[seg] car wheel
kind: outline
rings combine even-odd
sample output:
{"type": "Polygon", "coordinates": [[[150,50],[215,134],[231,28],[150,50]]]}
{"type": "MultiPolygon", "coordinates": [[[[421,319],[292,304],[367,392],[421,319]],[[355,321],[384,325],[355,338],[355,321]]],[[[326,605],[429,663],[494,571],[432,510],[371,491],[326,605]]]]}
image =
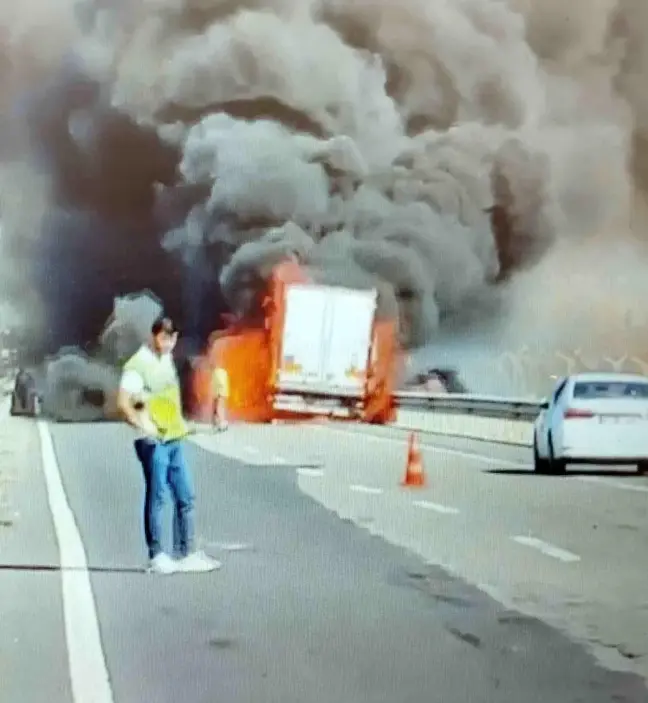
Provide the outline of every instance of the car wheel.
{"type": "Polygon", "coordinates": [[[549,462],[548,473],[552,475],[560,475],[566,473],[567,462],[563,459],[559,459],[555,458],[554,449],[552,439],[550,435],[548,443],[549,443],[549,453],[550,457],[549,462]]]}
{"type": "Polygon", "coordinates": [[[537,435],[534,433],[533,449],[534,471],[541,474],[547,474],[549,471],[549,461],[539,455],[537,439],[537,435]]]}

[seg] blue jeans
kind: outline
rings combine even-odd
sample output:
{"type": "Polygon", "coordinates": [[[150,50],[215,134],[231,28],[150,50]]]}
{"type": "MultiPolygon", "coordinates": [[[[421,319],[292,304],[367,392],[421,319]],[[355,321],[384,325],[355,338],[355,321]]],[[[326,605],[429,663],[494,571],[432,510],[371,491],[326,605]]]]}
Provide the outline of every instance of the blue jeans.
{"type": "Polygon", "coordinates": [[[189,470],[184,457],[182,444],[179,440],[165,443],[146,439],[137,439],[135,443],[135,451],[143,469],[145,482],[144,529],[150,559],[152,559],[162,552],[162,518],[167,486],[170,490],[174,504],[173,535],[173,551],[175,556],[183,557],[188,555],[193,547],[194,531],[194,490],[189,470]]]}

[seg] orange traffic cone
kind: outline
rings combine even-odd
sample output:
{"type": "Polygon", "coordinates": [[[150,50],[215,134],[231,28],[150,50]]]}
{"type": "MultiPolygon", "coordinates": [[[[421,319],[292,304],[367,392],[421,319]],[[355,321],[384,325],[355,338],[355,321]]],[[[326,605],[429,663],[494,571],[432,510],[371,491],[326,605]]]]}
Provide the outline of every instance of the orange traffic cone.
{"type": "Polygon", "coordinates": [[[409,438],[407,459],[405,475],[404,479],[401,485],[408,487],[422,487],[426,485],[426,480],[421,453],[418,444],[418,438],[415,432],[411,432],[409,438]]]}

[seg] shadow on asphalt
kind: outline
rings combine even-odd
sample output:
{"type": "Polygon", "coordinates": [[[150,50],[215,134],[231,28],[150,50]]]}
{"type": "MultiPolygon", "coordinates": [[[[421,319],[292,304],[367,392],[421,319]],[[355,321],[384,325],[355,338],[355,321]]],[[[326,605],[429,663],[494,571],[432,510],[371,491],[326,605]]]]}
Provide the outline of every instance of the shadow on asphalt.
{"type": "Polygon", "coordinates": [[[102,567],[90,566],[86,568],[80,567],[62,567],[58,565],[46,564],[0,564],[0,572],[6,571],[27,572],[79,572],[102,573],[119,573],[117,574],[130,573],[144,574],[148,571],[142,567],[102,567]]]}
{"type": "Polygon", "coordinates": [[[540,478],[563,478],[573,476],[585,476],[634,478],[638,480],[643,479],[647,485],[646,476],[637,472],[636,470],[611,470],[607,469],[603,470],[581,469],[569,467],[566,474],[560,475],[552,475],[537,473],[530,469],[508,469],[504,468],[498,469],[485,469],[484,473],[496,475],[521,476],[526,476],[540,478]]]}

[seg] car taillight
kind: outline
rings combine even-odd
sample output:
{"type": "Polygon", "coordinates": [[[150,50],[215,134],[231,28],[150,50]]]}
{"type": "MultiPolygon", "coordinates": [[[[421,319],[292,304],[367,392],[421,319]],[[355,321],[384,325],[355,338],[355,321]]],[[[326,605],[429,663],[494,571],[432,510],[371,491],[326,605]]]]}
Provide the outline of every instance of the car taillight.
{"type": "Polygon", "coordinates": [[[588,410],[581,409],[567,408],[564,413],[564,419],[581,419],[592,418],[594,417],[594,413],[588,410]]]}

